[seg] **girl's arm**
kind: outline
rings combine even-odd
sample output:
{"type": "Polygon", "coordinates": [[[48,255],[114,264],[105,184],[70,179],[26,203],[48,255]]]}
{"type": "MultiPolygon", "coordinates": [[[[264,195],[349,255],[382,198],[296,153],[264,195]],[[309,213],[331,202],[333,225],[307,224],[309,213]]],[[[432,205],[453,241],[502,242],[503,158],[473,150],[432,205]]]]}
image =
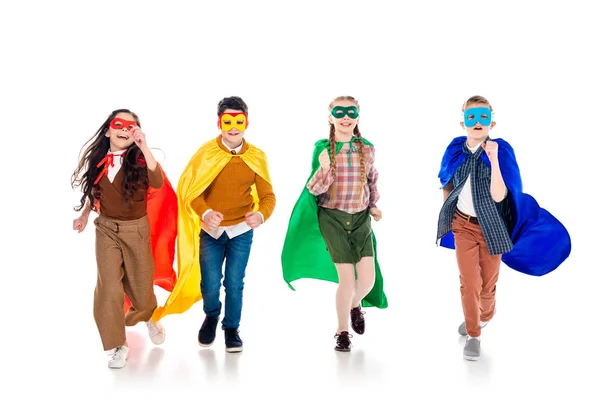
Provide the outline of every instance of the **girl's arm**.
{"type": "Polygon", "coordinates": [[[307,185],[308,190],[312,195],[317,196],[326,192],[327,192],[330,187],[333,183],[333,177],[329,158],[329,154],[326,148],[321,153],[319,157],[320,168],[318,169],[309,181],[307,185]]]}
{"type": "Polygon", "coordinates": [[[84,207],[83,207],[81,215],[77,218],[73,220],[73,229],[78,231],[80,233],[84,230],[88,222],[90,211],[91,213],[91,207],[89,199],[88,199],[84,207]]]}

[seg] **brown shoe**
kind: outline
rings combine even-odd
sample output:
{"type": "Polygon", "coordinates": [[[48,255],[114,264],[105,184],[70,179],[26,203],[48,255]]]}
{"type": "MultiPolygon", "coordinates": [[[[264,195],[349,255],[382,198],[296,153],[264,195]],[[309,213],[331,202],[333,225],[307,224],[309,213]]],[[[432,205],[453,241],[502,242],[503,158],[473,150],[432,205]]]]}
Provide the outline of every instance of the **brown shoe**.
{"type": "Polygon", "coordinates": [[[351,321],[351,326],[355,333],[360,334],[360,335],[364,334],[365,328],[364,311],[362,311],[360,306],[351,309],[350,313],[351,321]]]}
{"type": "Polygon", "coordinates": [[[351,349],[352,345],[350,339],[352,336],[346,331],[344,331],[340,333],[335,335],[334,338],[336,339],[336,343],[335,350],[338,351],[345,352],[349,352],[351,349]]]}

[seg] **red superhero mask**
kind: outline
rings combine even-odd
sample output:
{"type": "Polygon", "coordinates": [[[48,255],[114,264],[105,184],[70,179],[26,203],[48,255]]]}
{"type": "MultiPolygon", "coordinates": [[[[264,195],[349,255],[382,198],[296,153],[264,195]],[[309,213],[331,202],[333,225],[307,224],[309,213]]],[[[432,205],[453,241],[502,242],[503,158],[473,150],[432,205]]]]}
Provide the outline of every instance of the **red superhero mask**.
{"type": "Polygon", "coordinates": [[[137,123],[134,121],[127,120],[120,118],[114,118],[110,123],[110,127],[117,130],[121,130],[124,128],[127,130],[133,130],[136,126],[137,128],[137,123]]]}

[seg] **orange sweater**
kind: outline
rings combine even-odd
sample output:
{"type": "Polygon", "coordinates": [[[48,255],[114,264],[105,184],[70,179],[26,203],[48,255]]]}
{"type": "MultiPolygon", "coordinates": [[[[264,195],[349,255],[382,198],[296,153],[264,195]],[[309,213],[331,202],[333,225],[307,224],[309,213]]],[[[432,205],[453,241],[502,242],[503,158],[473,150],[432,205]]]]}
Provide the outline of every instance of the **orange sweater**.
{"type": "MultiPolygon", "coordinates": [[[[272,215],[276,201],[272,185],[259,176],[239,157],[233,157],[204,192],[191,203],[192,208],[201,217],[209,209],[222,213],[224,218],[220,226],[232,226],[244,221],[246,212],[252,212],[254,203],[251,193],[251,185],[255,183],[259,200],[259,207],[258,211],[262,213],[265,221],[272,215]]],[[[230,152],[222,143],[220,135],[216,140],[219,146],[223,151],[230,152]]],[[[248,143],[244,140],[239,154],[243,154],[248,148],[248,143]]]]}

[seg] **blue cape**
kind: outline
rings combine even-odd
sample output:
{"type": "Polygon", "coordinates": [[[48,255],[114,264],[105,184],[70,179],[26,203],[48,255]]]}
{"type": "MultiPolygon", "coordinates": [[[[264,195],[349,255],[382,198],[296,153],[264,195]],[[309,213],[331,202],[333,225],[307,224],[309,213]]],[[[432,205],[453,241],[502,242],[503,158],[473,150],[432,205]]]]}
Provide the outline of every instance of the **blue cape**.
{"type": "MultiPolygon", "coordinates": [[[[511,236],[514,246],[512,250],[502,256],[502,261],[511,268],[519,272],[534,276],[542,276],[554,270],[570,255],[571,249],[570,235],[562,223],[555,218],[550,212],[540,207],[533,197],[523,192],[520,173],[514,152],[510,144],[502,139],[493,139],[498,145],[498,156],[501,173],[509,192],[509,215],[513,226],[511,236]]],[[[442,160],[439,176],[442,187],[446,186],[468,155],[462,149],[467,136],[462,136],[454,139],[447,148],[442,160]]],[[[450,232],[441,239],[440,245],[447,248],[454,249],[454,235],[450,232]]],[[[490,162],[484,151],[480,157],[489,168],[490,162]]]]}

